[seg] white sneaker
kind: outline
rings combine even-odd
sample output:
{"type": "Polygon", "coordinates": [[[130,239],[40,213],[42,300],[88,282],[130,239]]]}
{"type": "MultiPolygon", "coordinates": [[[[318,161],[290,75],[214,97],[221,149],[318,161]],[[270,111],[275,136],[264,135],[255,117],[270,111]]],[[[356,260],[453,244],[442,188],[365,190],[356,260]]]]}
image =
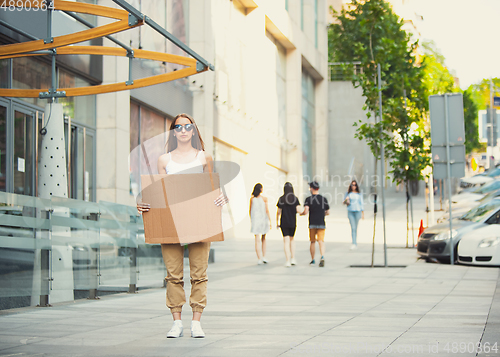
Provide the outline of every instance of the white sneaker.
{"type": "Polygon", "coordinates": [[[257,263],[258,265],[262,265],[263,264],[263,260],[261,259],[259,259],[257,263]]]}
{"type": "Polygon", "coordinates": [[[291,265],[296,265],[296,259],[295,258],[291,258],[291,262],[290,260],[291,265]]]}
{"type": "Polygon", "coordinates": [[[352,244],[350,248],[350,250],[356,250],[358,248],[356,244],[352,244]]]}
{"type": "Polygon", "coordinates": [[[291,265],[290,261],[287,261],[285,265],[285,267],[291,267],[291,265]]]}
{"type": "Polygon", "coordinates": [[[201,325],[200,321],[194,321],[194,319],[191,323],[191,336],[194,338],[204,338],[205,336],[205,334],[201,327],[201,325]]]}
{"type": "Polygon", "coordinates": [[[263,256],[262,262],[265,264],[269,263],[268,262],[268,260],[264,257],[263,256]]]}
{"type": "Polygon", "coordinates": [[[182,321],[180,320],[175,320],[172,327],[168,332],[167,334],[167,338],[175,338],[182,337],[183,335],[183,330],[182,321]]]}

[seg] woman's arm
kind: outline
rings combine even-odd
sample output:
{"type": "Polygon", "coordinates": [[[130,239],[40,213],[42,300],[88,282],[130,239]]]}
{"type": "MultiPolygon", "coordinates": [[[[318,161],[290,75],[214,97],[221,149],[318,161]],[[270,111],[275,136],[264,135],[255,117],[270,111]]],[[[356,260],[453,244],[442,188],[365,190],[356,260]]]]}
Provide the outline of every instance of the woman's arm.
{"type": "MultiPolygon", "coordinates": [[[[203,151],[204,155],[205,162],[203,165],[203,172],[206,173],[213,173],[214,165],[214,164],[212,156],[205,151],[203,151]]],[[[220,194],[214,202],[217,206],[222,206],[228,203],[228,198],[223,194],[221,190],[220,189],[221,193],[220,194]]]]}
{"type": "Polygon", "coordinates": [[[252,203],[253,199],[252,200],[253,197],[250,198],[249,213],[250,218],[251,216],[252,203]]]}
{"type": "Polygon", "coordinates": [[[203,166],[204,166],[204,172],[207,173],[212,173],[213,171],[213,160],[212,156],[205,151],[204,150],[204,154],[205,162],[203,166]]]}
{"type": "Polygon", "coordinates": [[[279,228],[279,221],[282,211],[282,209],[280,208],[277,209],[276,222],[276,227],[279,228]]]}
{"type": "Polygon", "coordinates": [[[362,219],[366,218],[364,216],[364,202],[362,193],[360,193],[361,199],[361,203],[362,219]]]}

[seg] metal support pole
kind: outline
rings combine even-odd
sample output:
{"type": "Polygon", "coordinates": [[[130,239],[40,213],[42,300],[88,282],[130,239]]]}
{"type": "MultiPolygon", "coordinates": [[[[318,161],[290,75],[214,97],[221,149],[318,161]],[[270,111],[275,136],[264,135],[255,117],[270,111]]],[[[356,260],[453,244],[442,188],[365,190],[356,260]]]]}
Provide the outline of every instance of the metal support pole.
{"type": "Polygon", "coordinates": [[[137,248],[134,247],[129,249],[130,255],[130,280],[128,293],[136,293],[137,289],[137,272],[138,274],[137,267],[137,248]]]}
{"type": "Polygon", "coordinates": [[[52,24],[53,8],[52,3],[51,5],[52,0],[46,0],[47,10],[47,38],[43,40],[45,44],[54,42],[53,41],[52,32],[52,24]]]}
{"type": "MultiPolygon", "coordinates": [[[[386,220],[385,199],[385,190],[384,186],[385,180],[385,169],[384,164],[385,158],[385,154],[384,145],[381,139],[380,145],[381,155],[381,161],[380,159],[381,166],[382,182],[381,186],[382,200],[383,222],[384,249],[384,266],[386,267],[388,266],[387,261],[387,250],[386,233],[385,218],[386,220]]],[[[380,64],[377,64],[378,83],[379,101],[379,118],[382,123],[382,103],[381,80],[381,69],[380,64]]],[[[380,129],[380,135],[382,132],[382,125],[380,129]]],[[[380,138],[382,139],[382,134],[380,138]]]]}
{"type": "Polygon", "coordinates": [[[451,179],[451,156],[450,151],[449,128],[448,101],[448,94],[444,94],[445,104],[445,124],[446,146],[447,173],[448,189],[449,212],[450,244],[450,264],[453,265],[454,263],[454,244],[452,234],[452,202],[451,198],[452,194],[451,179]]]}
{"type": "MultiPolygon", "coordinates": [[[[57,81],[56,62],[56,51],[54,48],[52,51],[51,62],[52,62],[51,81],[51,87],[49,90],[49,94],[53,95],[55,94],[57,90],[57,81]]],[[[55,98],[54,96],[49,100],[54,103],[55,98]]]]}
{"type": "MultiPolygon", "coordinates": [[[[412,189],[410,185],[409,195],[410,201],[411,222],[412,234],[412,247],[416,246],[415,245],[414,234],[414,229],[413,208],[412,189]]],[[[407,118],[407,111],[406,113],[407,105],[406,91],[404,88],[403,93],[404,97],[405,115],[407,118]]],[[[406,135],[405,145],[405,149],[409,150],[408,149],[408,124],[406,130],[405,136],[406,135]]]]}
{"type": "Polygon", "coordinates": [[[430,190],[429,194],[429,198],[430,220],[430,224],[427,225],[430,226],[431,226],[435,224],[434,215],[435,208],[434,201],[434,182],[433,184],[434,178],[432,172],[429,176],[429,190],[430,190]]]}

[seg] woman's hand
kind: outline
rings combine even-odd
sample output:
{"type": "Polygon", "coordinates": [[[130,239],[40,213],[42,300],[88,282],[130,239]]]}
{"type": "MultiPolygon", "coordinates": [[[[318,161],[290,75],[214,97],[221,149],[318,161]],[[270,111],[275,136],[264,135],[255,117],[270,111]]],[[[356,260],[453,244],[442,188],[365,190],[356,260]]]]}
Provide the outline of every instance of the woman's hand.
{"type": "Polygon", "coordinates": [[[364,221],[365,216],[364,218],[364,211],[362,211],[362,218],[364,221]]]}
{"type": "Polygon", "coordinates": [[[137,203],[137,209],[139,214],[142,214],[144,212],[148,212],[150,208],[150,204],[148,203],[139,202],[141,203],[137,203]]]}
{"type": "Polygon", "coordinates": [[[216,206],[222,206],[228,203],[229,201],[229,200],[222,192],[216,199],[214,202],[216,206]]]}

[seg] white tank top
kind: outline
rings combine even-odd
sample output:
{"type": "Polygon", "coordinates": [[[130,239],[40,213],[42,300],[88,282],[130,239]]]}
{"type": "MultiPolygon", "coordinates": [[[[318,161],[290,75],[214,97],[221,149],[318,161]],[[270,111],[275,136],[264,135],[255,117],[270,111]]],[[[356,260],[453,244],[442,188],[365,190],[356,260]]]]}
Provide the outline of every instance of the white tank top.
{"type": "Polygon", "coordinates": [[[169,151],[169,161],[165,168],[167,174],[177,174],[179,173],[184,174],[203,173],[203,164],[200,159],[200,155],[203,151],[200,150],[196,156],[195,160],[188,163],[178,163],[172,160],[171,154],[169,151]]]}

